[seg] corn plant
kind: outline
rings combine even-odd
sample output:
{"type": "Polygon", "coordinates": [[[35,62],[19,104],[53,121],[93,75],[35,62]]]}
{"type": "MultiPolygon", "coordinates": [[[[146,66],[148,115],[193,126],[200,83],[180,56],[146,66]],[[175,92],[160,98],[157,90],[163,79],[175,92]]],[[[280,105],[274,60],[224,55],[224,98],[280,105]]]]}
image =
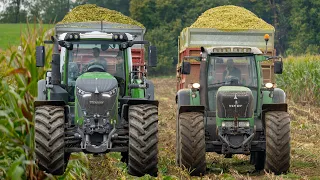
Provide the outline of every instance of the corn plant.
{"type": "Polygon", "coordinates": [[[288,97],[296,102],[301,102],[310,104],[315,105],[320,105],[320,63],[320,56],[301,56],[299,57],[289,57],[284,60],[284,70],[282,75],[277,75],[277,82],[278,86],[284,89],[288,97]]]}
{"type": "MultiPolygon", "coordinates": [[[[44,29],[41,25],[28,25],[26,30],[21,37],[21,43],[19,47],[13,46],[4,51],[0,52],[0,64],[2,68],[0,75],[0,178],[11,179],[42,179],[44,174],[37,170],[34,160],[34,128],[33,116],[34,108],[33,104],[34,100],[37,95],[37,81],[44,76],[45,70],[49,68],[49,64],[51,60],[52,48],[50,45],[46,47],[46,64],[44,68],[37,68],[35,54],[36,46],[43,45],[44,40],[49,39],[50,34],[44,29]]],[[[84,154],[74,154],[69,166],[66,175],[59,177],[54,177],[46,176],[50,179],[54,178],[65,179],[83,179],[89,175],[87,158],[84,154]]]]}

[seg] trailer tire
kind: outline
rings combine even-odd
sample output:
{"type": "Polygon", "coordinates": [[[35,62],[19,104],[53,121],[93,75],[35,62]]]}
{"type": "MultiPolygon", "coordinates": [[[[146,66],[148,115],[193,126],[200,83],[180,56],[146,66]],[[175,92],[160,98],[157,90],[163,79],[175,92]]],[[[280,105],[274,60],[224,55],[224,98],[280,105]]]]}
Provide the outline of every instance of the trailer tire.
{"type": "Polygon", "coordinates": [[[65,133],[65,129],[64,108],[60,106],[54,106],[47,105],[43,106],[36,107],[35,116],[35,153],[39,168],[41,170],[54,175],[62,175],[64,172],[67,166],[70,154],[66,154],[64,150],[65,146],[65,139],[64,141],[65,133]]]}
{"type": "Polygon", "coordinates": [[[283,111],[272,111],[265,114],[266,134],[266,154],[265,169],[274,173],[277,175],[288,171],[290,167],[290,118],[288,113],[283,111]]]}
{"type": "Polygon", "coordinates": [[[191,171],[190,175],[197,176],[204,175],[206,168],[206,161],[205,157],[206,153],[205,136],[204,122],[203,113],[199,112],[184,112],[179,115],[179,134],[178,138],[179,156],[179,161],[180,167],[185,168],[191,171]]]}
{"type": "Polygon", "coordinates": [[[136,176],[142,176],[146,174],[150,174],[152,176],[157,176],[158,168],[157,169],[158,159],[158,147],[157,149],[158,141],[158,107],[154,105],[148,104],[143,104],[141,105],[131,105],[129,108],[129,137],[128,170],[129,174],[136,176]]]}

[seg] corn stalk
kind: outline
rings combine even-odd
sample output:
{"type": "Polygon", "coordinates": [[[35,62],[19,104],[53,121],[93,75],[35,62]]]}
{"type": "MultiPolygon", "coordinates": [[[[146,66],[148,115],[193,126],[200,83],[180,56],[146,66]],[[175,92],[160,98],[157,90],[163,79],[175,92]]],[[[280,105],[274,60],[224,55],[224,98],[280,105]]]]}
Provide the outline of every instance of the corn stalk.
{"type": "Polygon", "coordinates": [[[296,102],[305,104],[306,103],[312,105],[320,105],[320,56],[302,56],[298,57],[289,57],[284,60],[284,70],[282,75],[277,75],[277,82],[278,86],[284,89],[288,97],[296,102]]]}
{"type": "MultiPolygon", "coordinates": [[[[21,42],[20,46],[13,46],[4,51],[0,52],[0,63],[1,67],[0,78],[0,162],[0,178],[11,179],[42,179],[46,177],[53,180],[57,177],[51,177],[37,170],[36,164],[34,160],[34,123],[33,118],[34,108],[33,104],[34,100],[37,95],[37,82],[44,77],[45,70],[48,69],[51,59],[52,49],[52,45],[46,45],[46,56],[45,58],[46,64],[44,68],[36,68],[36,46],[43,45],[44,40],[49,39],[50,34],[47,34],[41,23],[40,24],[28,25],[26,30],[21,37],[21,42]]],[[[89,174],[87,169],[88,165],[87,159],[84,154],[75,154],[67,169],[67,173],[58,179],[85,179],[89,174]]]]}

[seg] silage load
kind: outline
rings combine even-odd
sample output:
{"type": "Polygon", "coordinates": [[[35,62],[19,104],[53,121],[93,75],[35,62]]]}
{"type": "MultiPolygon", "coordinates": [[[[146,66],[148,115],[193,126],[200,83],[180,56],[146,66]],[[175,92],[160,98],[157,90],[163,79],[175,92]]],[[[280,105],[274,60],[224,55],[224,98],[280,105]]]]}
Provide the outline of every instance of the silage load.
{"type": "Polygon", "coordinates": [[[81,5],[76,7],[69,12],[59,24],[64,23],[82,22],[95,21],[104,21],[118,23],[134,25],[144,28],[144,26],[140,23],[127,16],[126,16],[121,13],[120,12],[101,7],[91,4],[84,4],[86,5],[81,5]]]}
{"type": "Polygon", "coordinates": [[[236,30],[251,29],[255,29],[274,30],[274,27],[255,15],[255,14],[245,8],[232,5],[227,5],[225,6],[221,6],[210,9],[206,11],[200,16],[198,18],[190,27],[193,28],[213,28],[221,30],[236,30]]]}

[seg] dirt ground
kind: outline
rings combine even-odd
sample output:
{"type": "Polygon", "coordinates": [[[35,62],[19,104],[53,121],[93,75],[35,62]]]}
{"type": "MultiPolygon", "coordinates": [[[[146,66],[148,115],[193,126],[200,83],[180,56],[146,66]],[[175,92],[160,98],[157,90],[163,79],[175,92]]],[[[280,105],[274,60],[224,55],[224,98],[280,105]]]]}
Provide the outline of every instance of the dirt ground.
{"type": "MultiPolygon", "coordinates": [[[[175,130],[176,122],[176,106],[175,102],[176,86],[176,81],[175,77],[168,77],[164,78],[156,78],[150,79],[155,83],[156,97],[160,102],[159,109],[159,162],[158,166],[159,170],[159,174],[156,179],[164,179],[168,180],[173,179],[320,179],[320,108],[298,105],[289,100],[289,111],[291,118],[291,163],[290,172],[285,175],[276,176],[272,174],[263,171],[259,172],[254,172],[254,166],[249,164],[249,156],[241,155],[237,155],[230,159],[226,159],[221,155],[214,153],[207,153],[207,174],[203,177],[190,177],[188,170],[183,170],[175,166],[175,140],[176,134],[175,130]]],[[[126,165],[120,162],[121,157],[119,153],[111,153],[105,156],[95,157],[90,156],[90,167],[93,179],[137,179],[127,174],[126,165]]],[[[150,176],[145,176],[138,179],[155,179],[150,176]]]]}

